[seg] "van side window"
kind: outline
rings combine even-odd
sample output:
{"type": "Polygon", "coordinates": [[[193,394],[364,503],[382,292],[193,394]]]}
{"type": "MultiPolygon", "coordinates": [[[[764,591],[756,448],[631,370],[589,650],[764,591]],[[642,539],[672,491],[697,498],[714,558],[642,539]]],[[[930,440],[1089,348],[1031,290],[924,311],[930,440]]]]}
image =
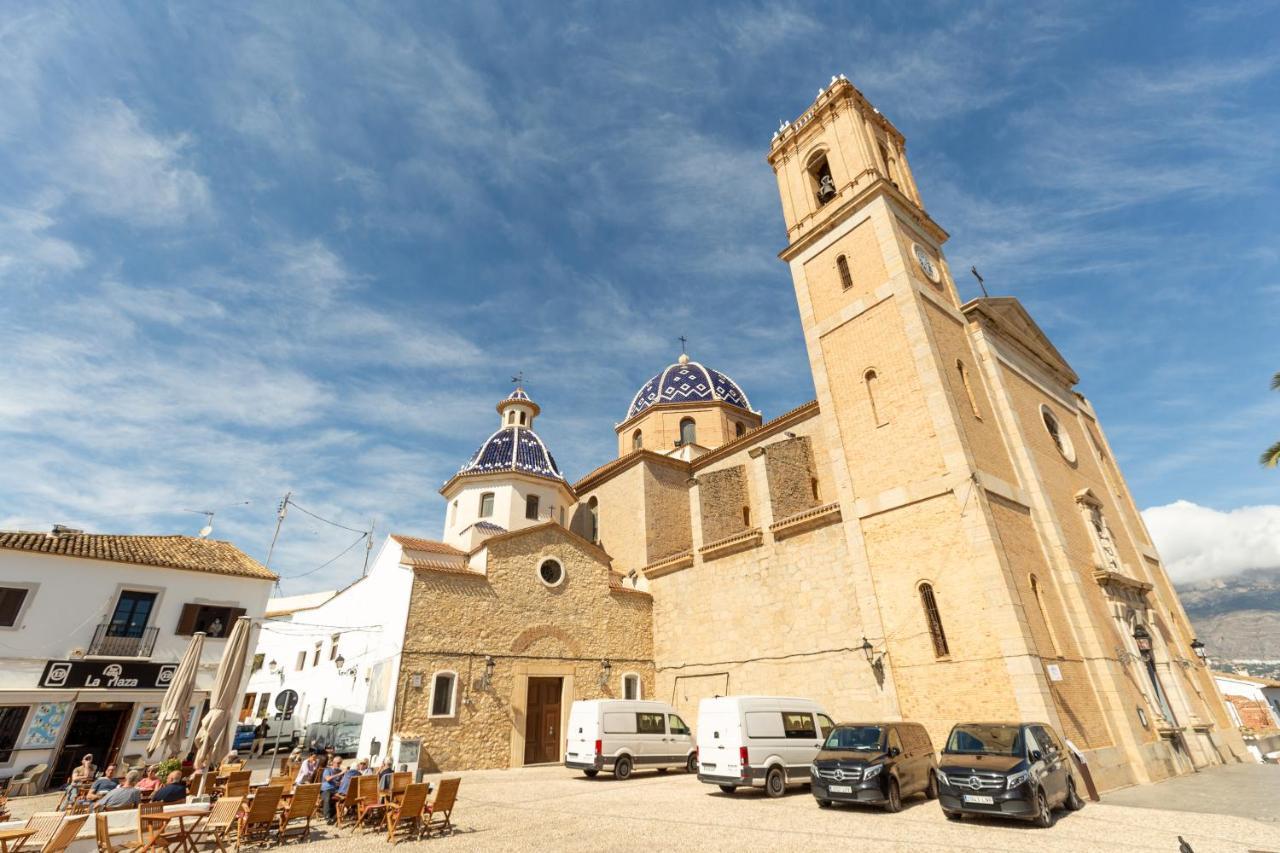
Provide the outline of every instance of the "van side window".
{"type": "Polygon", "coordinates": [[[817,732],[812,714],[808,713],[782,712],[782,719],[785,738],[804,738],[813,739],[817,738],[817,732]]]}
{"type": "Polygon", "coordinates": [[[890,751],[897,749],[899,753],[904,752],[902,743],[897,728],[891,728],[889,732],[888,743],[890,751]]]}
{"type": "Polygon", "coordinates": [[[823,738],[825,739],[830,733],[834,727],[834,723],[831,718],[824,714],[819,713],[817,716],[818,724],[823,738]]]}
{"type": "Polygon", "coordinates": [[[679,716],[675,715],[668,715],[669,729],[669,733],[673,735],[687,735],[691,733],[689,728],[679,716]]]}
{"type": "Polygon", "coordinates": [[[659,713],[636,713],[636,729],[637,733],[646,734],[665,734],[665,730],[664,715],[659,713]]]}
{"type": "Polygon", "coordinates": [[[1038,741],[1046,755],[1053,755],[1060,752],[1060,747],[1054,734],[1043,726],[1032,726],[1031,728],[1037,741],[1038,741]]]}

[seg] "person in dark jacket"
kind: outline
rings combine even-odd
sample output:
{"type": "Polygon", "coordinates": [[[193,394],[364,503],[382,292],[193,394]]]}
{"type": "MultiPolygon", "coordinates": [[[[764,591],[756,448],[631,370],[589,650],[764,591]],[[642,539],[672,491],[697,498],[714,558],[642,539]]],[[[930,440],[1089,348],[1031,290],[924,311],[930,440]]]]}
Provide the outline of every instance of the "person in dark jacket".
{"type": "Polygon", "coordinates": [[[152,803],[170,803],[185,802],[187,795],[187,788],[180,771],[174,770],[167,776],[166,783],[155,791],[150,799],[152,803]]]}

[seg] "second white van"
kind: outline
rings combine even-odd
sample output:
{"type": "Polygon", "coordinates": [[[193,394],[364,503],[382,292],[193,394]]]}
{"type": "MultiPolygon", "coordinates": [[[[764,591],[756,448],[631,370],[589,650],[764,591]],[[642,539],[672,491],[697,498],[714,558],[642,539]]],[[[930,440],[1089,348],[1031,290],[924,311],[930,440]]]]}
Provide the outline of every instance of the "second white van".
{"type": "Polygon", "coordinates": [[[690,729],[670,705],[661,702],[634,700],[580,700],[574,702],[570,710],[565,766],[593,778],[602,769],[611,770],[617,779],[627,779],[636,768],[655,768],[662,772],[675,767],[697,772],[696,753],[690,729]]]}
{"type": "Polygon", "coordinates": [[[719,786],[724,793],[733,793],[738,787],[763,787],[770,797],[781,797],[788,785],[807,783],[810,779],[810,766],[834,724],[822,707],[812,700],[801,698],[749,696],[704,698],[700,703],[697,724],[698,780],[719,786]]]}

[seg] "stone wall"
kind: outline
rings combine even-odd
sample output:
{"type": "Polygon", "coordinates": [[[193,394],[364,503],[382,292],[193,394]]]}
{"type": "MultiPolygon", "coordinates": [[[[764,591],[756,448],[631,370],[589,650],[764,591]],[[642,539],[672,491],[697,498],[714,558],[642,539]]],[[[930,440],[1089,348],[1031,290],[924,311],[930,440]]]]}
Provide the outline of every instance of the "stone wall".
{"type": "Polygon", "coordinates": [[[644,468],[644,512],[647,546],[646,565],[671,555],[690,550],[692,546],[692,534],[688,479],[690,473],[673,467],[647,463],[644,468]]]}
{"type": "Polygon", "coordinates": [[[744,518],[743,509],[750,506],[744,465],[731,468],[706,472],[698,475],[699,502],[702,525],[702,540],[704,544],[710,544],[742,532],[752,526],[744,518]]]}
{"type": "Polygon", "coordinates": [[[820,490],[817,486],[817,474],[811,440],[808,436],[798,436],[793,439],[785,439],[771,443],[767,446],[764,465],[767,477],[773,520],[778,521],[820,505],[820,490]]]}

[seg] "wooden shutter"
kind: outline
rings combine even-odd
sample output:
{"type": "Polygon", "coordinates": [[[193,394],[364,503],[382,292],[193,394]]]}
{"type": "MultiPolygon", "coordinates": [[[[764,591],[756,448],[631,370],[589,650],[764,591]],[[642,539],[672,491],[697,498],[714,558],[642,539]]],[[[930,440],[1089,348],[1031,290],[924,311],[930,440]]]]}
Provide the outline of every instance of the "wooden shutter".
{"type": "Polygon", "coordinates": [[[229,611],[228,620],[226,630],[228,636],[236,621],[241,617],[246,615],[246,609],[242,608],[230,608],[229,611]]]}
{"type": "Polygon", "coordinates": [[[178,624],[175,630],[175,634],[188,636],[194,633],[197,617],[200,609],[200,605],[192,603],[184,604],[178,624]]]}

